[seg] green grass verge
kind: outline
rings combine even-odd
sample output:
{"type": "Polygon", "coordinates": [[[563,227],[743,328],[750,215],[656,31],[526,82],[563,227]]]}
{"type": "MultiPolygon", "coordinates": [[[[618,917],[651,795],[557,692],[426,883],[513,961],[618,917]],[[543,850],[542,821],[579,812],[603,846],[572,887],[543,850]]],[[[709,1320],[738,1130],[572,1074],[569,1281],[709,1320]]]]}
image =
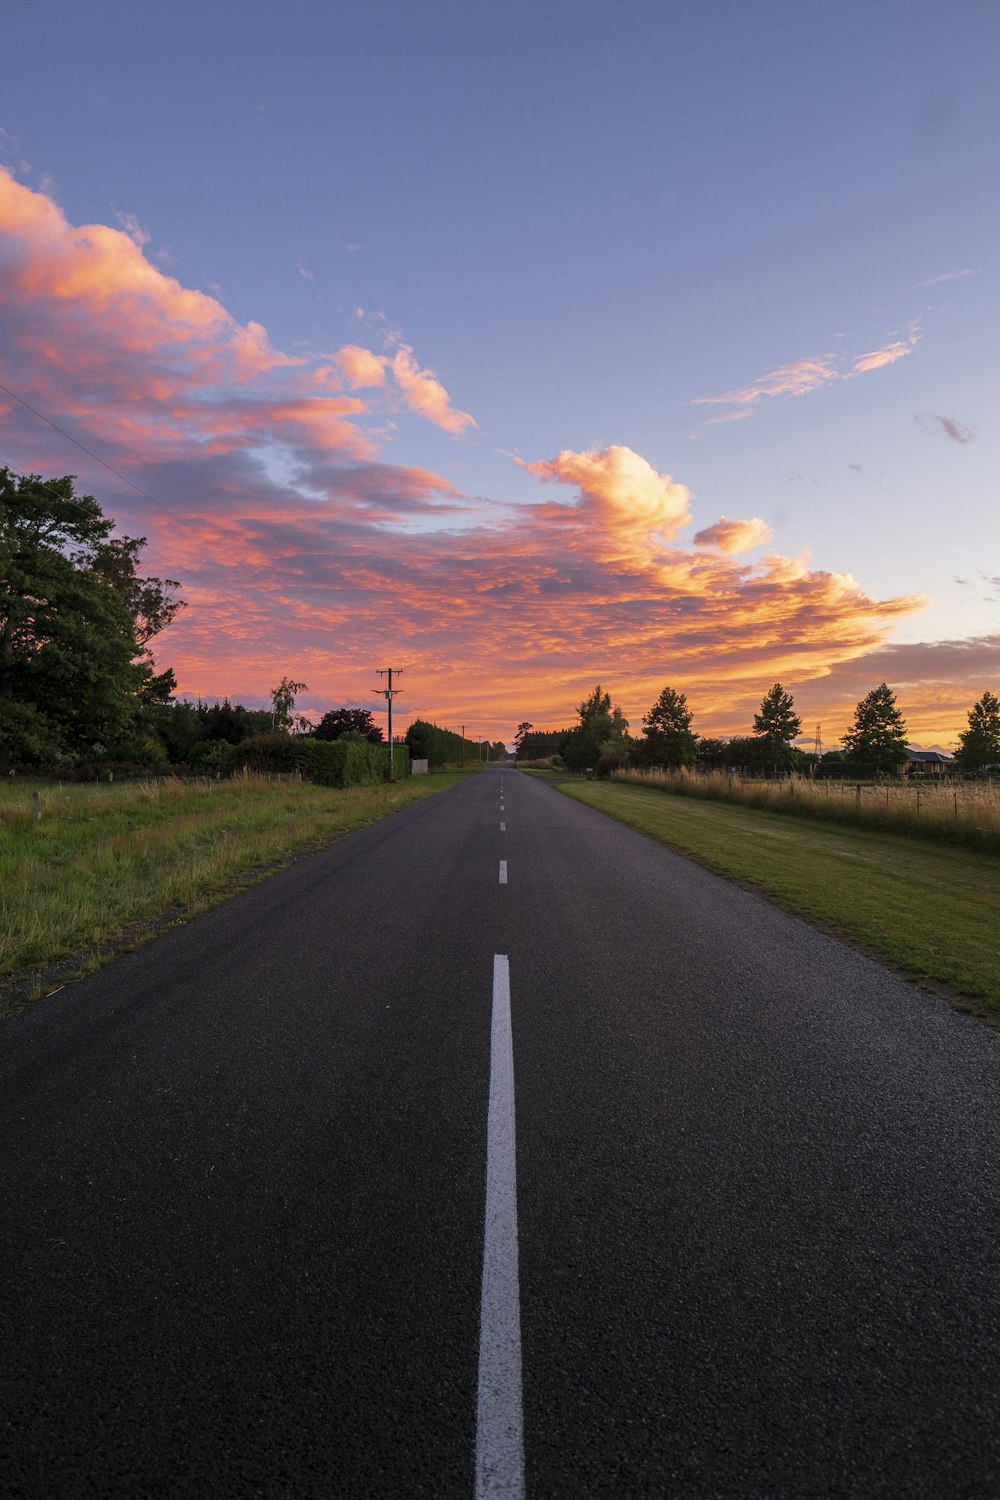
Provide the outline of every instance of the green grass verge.
{"type": "Polygon", "coordinates": [[[96,966],[98,950],[133,945],[151,935],[167,914],[187,915],[225,899],[241,887],[274,872],[294,854],[323,847],[339,837],[462,781],[462,772],[432,774],[389,785],[331,789],[289,779],[282,781],[252,775],[226,782],[169,780],[104,786],[49,786],[21,784],[0,789],[0,980],[45,968],[57,960],[73,955],[82,969],[96,966]],[[32,796],[40,796],[40,817],[36,817],[32,796]]]}
{"type": "Polygon", "coordinates": [[[994,856],[902,836],[834,826],[792,816],[674,796],[628,784],[580,781],[550,777],[561,791],[653,837],[720,874],[751,884],[798,914],[830,926],[916,979],[937,981],[973,1003],[954,1002],[995,1024],[1000,1023],[1000,861],[994,856]]]}

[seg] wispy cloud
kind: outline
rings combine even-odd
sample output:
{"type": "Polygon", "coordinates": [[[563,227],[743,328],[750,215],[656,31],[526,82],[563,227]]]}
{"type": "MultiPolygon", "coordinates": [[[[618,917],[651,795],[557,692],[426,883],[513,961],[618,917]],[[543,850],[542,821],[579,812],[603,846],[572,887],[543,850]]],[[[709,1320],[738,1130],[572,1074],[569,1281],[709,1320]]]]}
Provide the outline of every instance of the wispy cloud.
{"type": "MultiPolygon", "coordinates": [[[[747,385],[718,395],[696,398],[689,404],[696,405],[731,405],[748,408],[779,396],[798,397],[809,393],[838,378],[834,355],[828,355],[800,360],[781,366],[747,385]]],[[[751,413],[746,411],[732,414],[725,420],[738,420],[751,413]]]]}
{"type": "Polygon", "coordinates": [[[921,335],[918,323],[913,323],[906,338],[895,340],[880,348],[852,360],[852,369],[855,374],[866,373],[894,363],[912,353],[921,335]]]}
{"type": "Polygon", "coordinates": [[[930,436],[943,435],[952,441],[963,445],[972,441],[976,435],[975,429],[964,425],[946,416],[934,413],[914,413],[914,420],[923,432],[930,436]]]}
{"type": "Polygon", "coordinates": [[[716,395],[694,398],[689,404],[699,406],[730,406],[735,409],[719,417],[707,419],[705,425],[742,421],[753,415],[763,404],[780,397],[800,398],[837,382],[884,367],[910,354],[920,338],[919,321],[913,321],[904,337],[896,336],[885,345],[861,355],[834,353],[812,356],[780,366],[746,385],[716,395]]]}
{"type": "Polygon", "coordinates": [[[964,278],[976,274],[974,269],[968,268],[947,272],[919,283],[919,287],[923,289],[944,283],[964,278]]]}
{"type": "Polygon", "coordinates": [[[149,243],[151,237],[149,231],[141,225],[136,216],[131,213],[118,211],[116,215],[117,220],[122,229],[137,246],[144,247],[149,243]]]}

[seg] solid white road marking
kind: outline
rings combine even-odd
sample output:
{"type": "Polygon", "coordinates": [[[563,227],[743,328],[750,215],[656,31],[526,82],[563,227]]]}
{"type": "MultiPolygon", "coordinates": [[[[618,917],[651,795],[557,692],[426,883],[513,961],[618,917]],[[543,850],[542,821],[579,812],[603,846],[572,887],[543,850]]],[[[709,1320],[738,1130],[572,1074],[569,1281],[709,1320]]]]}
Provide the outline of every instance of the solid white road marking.
{"type": "Polygon", "coordinates": [[[503,885],[507,884],[507,860],[499,860],[499,884],[503,885]]]}
{"type": "Polygon", "coordinates": [[[488,1116],[485,1225],[481,1309],[477,1415],[475,1500],[524,1500],[524,1461],[516,1187],[515,1123],[509,968],[507,955],[494,955],[489,1111],[488,1116]]]}
{"type": "Polygon", "coordinates": [[[506,825],[504,821],[500,821],[500,831],[505,833],[506,829],[506,825]]]}

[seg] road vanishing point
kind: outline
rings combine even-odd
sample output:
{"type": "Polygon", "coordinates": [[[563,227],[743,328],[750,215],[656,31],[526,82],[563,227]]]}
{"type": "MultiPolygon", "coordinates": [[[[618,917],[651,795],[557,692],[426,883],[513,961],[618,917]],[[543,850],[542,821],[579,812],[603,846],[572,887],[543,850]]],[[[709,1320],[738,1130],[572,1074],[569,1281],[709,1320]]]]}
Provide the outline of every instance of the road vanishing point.
{"type": "Polygon", "coordinates": [[[668,1500],[762,1497],[997,1497],[1000,1484],[1000,1037],[831,938],[509,766],[493,768],[310,857],[10,1020],[0,1029],[3,1314],[0,1338],[0,1495],[10,1500],[142,1500],[146,1497],[407,1497],[664,1497],[668,1500]]]}

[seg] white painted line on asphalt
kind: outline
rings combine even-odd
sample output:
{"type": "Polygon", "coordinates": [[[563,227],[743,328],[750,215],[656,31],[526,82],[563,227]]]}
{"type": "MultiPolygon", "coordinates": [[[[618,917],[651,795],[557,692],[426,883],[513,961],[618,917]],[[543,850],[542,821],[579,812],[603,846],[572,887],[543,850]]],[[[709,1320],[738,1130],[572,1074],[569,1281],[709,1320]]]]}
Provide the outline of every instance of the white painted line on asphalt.
{"type": "Polygon", "coordinates": [[[505,821],[500,821],[500,832],[506,832],[506,826],[505,821]]]}
{"type": "Polygon", "coordinates": [[[503,885],[507,884],[507,860],[499,860],[499,884],[503,885]]]}
{"type": "Polygon", "coordinates": [[[518,1260],[514,1088],[508,956],[498,954],[494,956],[489,1110],[488,1115],[485,1225],[481,1308],[477,1414],[475,1500],[524,1500],[524,1460],[518,1260]]]}

